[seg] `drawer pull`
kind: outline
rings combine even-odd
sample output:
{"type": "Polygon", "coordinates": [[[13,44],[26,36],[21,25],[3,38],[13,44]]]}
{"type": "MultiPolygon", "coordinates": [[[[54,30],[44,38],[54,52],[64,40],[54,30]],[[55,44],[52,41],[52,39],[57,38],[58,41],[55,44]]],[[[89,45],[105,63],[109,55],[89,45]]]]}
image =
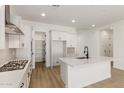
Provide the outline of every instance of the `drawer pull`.
{"type": "Polygon", "coordinates": [[[20,89],[21,88],[23,88],[24,84],[25,83],[21,83],[20,89]]]}

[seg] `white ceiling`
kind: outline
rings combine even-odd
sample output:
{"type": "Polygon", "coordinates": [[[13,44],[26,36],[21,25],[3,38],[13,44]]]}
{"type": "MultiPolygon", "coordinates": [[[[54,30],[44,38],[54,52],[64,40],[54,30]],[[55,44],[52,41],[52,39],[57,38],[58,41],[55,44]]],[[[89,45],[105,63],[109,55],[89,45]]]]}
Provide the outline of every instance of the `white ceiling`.
{"type": "Polygon", "coordinates": [[[110,6],[103,5],[99,5],[95,6],[91,5],[67,5],[63,6],[63,5],[57,8],[49,5],[17,5],[15,6],[14,6],[18,14],[22,16],[24,19],[28,20],[41,22],[46,23],[60,25],[75,27],[79,29],[89,29],[93,28],[90,26],[93,24],[95,24],[97,28],[98,27],[108,24],[124,19],[124,4],[123,6],[119,5],[108,5],[110,6]],[[40,14],[43,12],[47,13],[46,14],[45,18],[44,16],[43,18],[40,14]],[[71,20],[74,19],[76,20],[76,23],[72,23],[71,20]]]}

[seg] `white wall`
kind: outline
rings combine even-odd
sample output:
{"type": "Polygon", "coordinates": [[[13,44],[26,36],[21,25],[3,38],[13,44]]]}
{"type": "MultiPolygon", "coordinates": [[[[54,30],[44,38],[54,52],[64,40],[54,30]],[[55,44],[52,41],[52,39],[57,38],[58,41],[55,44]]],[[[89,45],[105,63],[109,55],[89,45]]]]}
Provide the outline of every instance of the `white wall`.
{"type": "Polygon", "coordinates": [[[114,43],[113,41],[114,47],[113,45],[114,49],[114,57],[118,59],[118,61],[114,62],[114,67],[121,69],[123,69],[124,71],[124,41],[123,43],[124,37],[124,20],[119,22],[118,22],[114,24],[113,23],[114,35],[114,41],[113,39],[114,43]]]}
{"type": "MultiPolygon", "coordinates": [[[[97,38],[98,40],[96,41],[100,41],[99,40],[98,36],[99,38],[99,34],[98,34],[100,32],[98,31],[100,31],[106,28],[113,28],[113,55],[115,60],[114,63],[114,67],[120,69],[124,70],[124,42],[123,44],[124,36],[124,20],[123,20],[110,24],[106,25],[99,28],[94,29],[93,31],[94,31],[98,32],[97,38]]],[[[99,54],[99,50],[100,48],[99,47],[96,48],[99,54]]],[[[100,43],[98,42],[97,45],[98,47],[99,45],[100,43]]]]}
{"type": "Polygon", "coordinates": [[[89,56],[92,57],[100,55],[99,54],[99,47],[98,49],[99,45],[98,47],[99,43],[99,39],[98,35],[99,37],[99,32],[97,31],[88,31],[84,30],[86,31],[81,30],[77,32],[78,42],[77,41],[78,46],[77,51],[78,51],[78,55],[81,56],[83,56],[84,52],[83,54],[84,50],[84,46],[88,46],[89,50],[89,56]]]}
{"type": "Polygon", "coordinates": [[[6,44],[5,42],[6,46],[5,47],[7,48],[3,49],[0,49],[0,66],[4,64],[10,60],[15,59],[15,53],[16,55],[15,50],[16,49],[9,49],[8,46],[8,36],[5,40],[6,44]]]}

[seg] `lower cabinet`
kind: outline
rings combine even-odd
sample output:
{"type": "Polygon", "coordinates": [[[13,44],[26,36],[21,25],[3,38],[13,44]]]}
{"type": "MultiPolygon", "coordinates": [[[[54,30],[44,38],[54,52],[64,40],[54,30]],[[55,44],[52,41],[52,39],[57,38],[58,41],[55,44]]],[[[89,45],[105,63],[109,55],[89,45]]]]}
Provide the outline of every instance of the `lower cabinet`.
{"type": "Polygon", "coordinates": [[[22,80],[19,85],[19,88],[27,88],[27,79],[26,74],[25,74],[22,80]]]}
{"type": "Polygon", "coordinates": [[[28,66],[28,67],[19,85],[19,88],[28,88],[30,84],[30,80],[32,72],[32,66],[31,62],[28,66]]]}
{"type": "Polygon", "coordinates": [[[27,77],[27,89],[29,87],[30,83],[31,76],[32,72],[32,64],[30,63],[28,68],[27,71],[27,75],[26,73],[27,77]]]}

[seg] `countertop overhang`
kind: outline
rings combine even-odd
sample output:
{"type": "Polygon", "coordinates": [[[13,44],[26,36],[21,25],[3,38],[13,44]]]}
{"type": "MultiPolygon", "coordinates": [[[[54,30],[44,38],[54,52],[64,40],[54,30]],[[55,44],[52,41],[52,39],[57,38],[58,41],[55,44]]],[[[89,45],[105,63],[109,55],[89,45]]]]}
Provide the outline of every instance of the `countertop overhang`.
{"type": "Polygon", "coordinates": [[[75,57],[67,57],[59,58],[60,61],[65,63],[65,64],[69,65],[73,67],[78,66],[91,64],[95,63],[104,62],[110,62],[114,60],[114,58],[112,57],[104,57],[100,56],[102,57],[92,57],[88,59],[78,59],[75,57]]]}

